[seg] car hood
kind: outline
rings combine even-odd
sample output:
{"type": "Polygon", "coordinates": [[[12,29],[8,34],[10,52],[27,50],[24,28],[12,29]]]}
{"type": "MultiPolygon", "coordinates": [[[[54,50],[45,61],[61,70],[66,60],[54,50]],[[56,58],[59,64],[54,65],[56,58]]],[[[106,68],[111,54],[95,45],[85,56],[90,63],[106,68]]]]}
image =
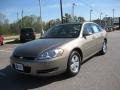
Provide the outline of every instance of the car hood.
{"type": "Polygon", "coordinates": [[[17,47],[14,51],[13,55],[17,56],[30,57],[35,57],[40,53],[44,51],[49,49],[58,47],[75,39],[38,39],[40,40],[36,40],[29,42],[25,43],[17,47]]]}

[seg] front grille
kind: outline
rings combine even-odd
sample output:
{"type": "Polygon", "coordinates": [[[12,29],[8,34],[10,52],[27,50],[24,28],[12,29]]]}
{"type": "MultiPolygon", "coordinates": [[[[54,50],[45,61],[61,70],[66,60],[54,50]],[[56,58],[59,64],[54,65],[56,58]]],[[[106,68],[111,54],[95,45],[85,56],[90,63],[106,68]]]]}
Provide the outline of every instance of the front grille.
{"type": "Polygon", "coordinates": [[[25,57],[14,55],[13,57],[17,58],[18,59],[30,60],[34,60],[36,58],[34,57],[25,57]]]}
{"type": "Polygon", "coordinates": [[[27,66],[24,66],[24,72],[26,73],[30,73],[31,71],[31,67],[27,66]]]}
{"type": "Polygon", "coordinates": [[[48,73],[54,71],[55,71],[59,68],[58,67],[54,67],[56,68],[53,68],[45,70],[37,70],[36,74],[37,73],[48,73]]]}

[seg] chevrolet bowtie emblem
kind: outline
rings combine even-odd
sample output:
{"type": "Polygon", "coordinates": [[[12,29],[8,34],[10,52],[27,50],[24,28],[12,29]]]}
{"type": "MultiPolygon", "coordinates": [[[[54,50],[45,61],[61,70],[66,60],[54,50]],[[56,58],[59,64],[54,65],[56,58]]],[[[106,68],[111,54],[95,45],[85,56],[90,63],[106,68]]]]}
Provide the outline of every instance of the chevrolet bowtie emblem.
{"type": "Polygon", "coordinates": [[[18,57],[21,59],[23,59],[23,57],[18,57]]]}

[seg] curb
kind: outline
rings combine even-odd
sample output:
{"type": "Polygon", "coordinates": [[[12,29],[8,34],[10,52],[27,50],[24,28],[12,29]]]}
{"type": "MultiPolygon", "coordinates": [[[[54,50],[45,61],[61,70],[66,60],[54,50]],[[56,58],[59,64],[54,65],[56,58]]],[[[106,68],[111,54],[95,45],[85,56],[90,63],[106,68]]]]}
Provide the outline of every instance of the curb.
{"type": "Polygon", "coordinates": [[[10,40],[4,40],[4,44],[6,44],[6,43],[14,41],[14,39],[10,40]]]}

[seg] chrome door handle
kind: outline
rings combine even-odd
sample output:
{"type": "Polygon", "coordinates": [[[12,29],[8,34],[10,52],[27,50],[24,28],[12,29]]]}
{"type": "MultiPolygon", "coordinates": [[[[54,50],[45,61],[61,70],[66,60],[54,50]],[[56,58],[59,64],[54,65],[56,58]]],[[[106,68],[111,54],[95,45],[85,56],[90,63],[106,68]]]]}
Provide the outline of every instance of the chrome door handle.
{"type": "Polygon", "coordinates": [[[93,36],[92,39],[96,39],[96,36],[93,36]]]}

